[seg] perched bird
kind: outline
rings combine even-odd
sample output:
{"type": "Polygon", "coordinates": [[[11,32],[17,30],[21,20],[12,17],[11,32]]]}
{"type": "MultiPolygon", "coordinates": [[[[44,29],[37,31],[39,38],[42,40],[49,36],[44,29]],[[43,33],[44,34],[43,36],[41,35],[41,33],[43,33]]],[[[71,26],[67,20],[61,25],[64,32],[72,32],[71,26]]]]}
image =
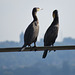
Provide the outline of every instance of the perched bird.
{"type": "MultiPolygon", "coordinates": [[[[44,46],[53,46],[58,35],[59,25],[59,21],[58,12],[59,11],[55,10],[53,12],[53,21],[47,30],[44,36],[44,46]]],[[[44,51],[42,58],[45,58],[47,55],[48,50],[49,49],[45,50],[44,51]]],[[[55,50],[54,49],[54,51],[55,51],[55,50]]]]}
{"type": "Polygon", "coordinates": [[[27,28],[24,35],[24,45],[22,47],[21,51],[23,51],[27,45],[31,47],[31,44],[34,43],[34,48],[36,45],[36,43],[39,31],[39,22],[37,16],[36,15],[38,10],[39,12],[40,8],[36,7],[34,8],[33,8],[32,12],[33,20],[29,26],[27,28]]]}

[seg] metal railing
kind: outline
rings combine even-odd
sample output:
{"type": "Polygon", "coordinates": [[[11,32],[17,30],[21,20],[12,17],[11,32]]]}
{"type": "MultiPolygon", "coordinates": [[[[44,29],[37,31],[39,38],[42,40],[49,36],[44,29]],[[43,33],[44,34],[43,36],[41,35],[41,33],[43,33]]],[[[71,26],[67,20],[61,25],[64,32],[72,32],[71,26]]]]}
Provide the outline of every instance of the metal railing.
{"type": "MultiPolygon", "coordinates": [[[[71,46],[57,46],[49,47],[51,46],[39,47],[27,47],[22,51],[44,51],[45,49],[52,50],[75,50],[75,45],[71,46]]],[[[20,52],[21,48],[22,47],[16,47],[12,48],[0,48],[0,52],[20,52]]]]}

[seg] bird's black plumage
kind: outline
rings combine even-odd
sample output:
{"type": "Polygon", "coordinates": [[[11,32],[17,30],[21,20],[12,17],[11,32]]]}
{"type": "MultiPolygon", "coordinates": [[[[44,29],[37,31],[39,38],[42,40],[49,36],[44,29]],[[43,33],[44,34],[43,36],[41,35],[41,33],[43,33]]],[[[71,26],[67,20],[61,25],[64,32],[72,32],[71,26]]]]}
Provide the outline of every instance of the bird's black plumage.
{"type": "MultiPolygon", "coordinates": [[[[47,30],[44,36],[44,46],[53,46],[58,35],[59,25],[59,21],[58,12],[59,11],[55,10],[53,12],[53,22],[52,23],[47,30]]],[[[42,58],[45,58],[47,55],[48,50],[45,50],[43,54],[42,58]]]]}
{"type": "Polygon", "coordinates": [[[37,11],[39,11],[40,8],[34,7],[36,8],[33,8],[32,12],[33,20],[29,26],[27,28],[24,35],[24,44],[22,48],[23,51],[23,48],[27,46],[27,45],[30,46],[33,42],[35,47],[36,45],[36,43],[39,31],[39,23],[38,19],[36,15],[37,11]]]}

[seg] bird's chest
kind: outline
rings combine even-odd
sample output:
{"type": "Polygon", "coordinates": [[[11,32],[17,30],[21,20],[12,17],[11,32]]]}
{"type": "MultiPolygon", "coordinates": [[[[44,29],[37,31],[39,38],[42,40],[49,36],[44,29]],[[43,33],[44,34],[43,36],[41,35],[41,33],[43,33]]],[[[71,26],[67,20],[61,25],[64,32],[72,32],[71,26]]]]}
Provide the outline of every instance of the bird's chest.
{"type": "Polygon", "coordinates": [[[34,23],[34,26],[38,26],[39,24],[38,20],[37,22],[36,20],[34,23]]]}
{"type": "Polygon", "coordinates": [[[34,37],[38,36],[39,30],[39,24],[36,20],[36,22],[34,22],[33,27],[33,34],[36,34],[32,37],[36,38],[34,37]]]}
{"type": "Polygon", "coordinates": [[[33,25],[33,27],[35,31],[39,29],[39,22],[37,21],[35,21],[33,25]]]}
{"type": "Polygon", "coordinates": [[[58,34],[59,26],[58,24],[54,26],[53,29],[53,33],[54,33],[58,34]]]}
{"type": "Polygon", "coordinates": [[[58,28],[59,28],[59,24],[57,24],[53,27],[58,28]]]}

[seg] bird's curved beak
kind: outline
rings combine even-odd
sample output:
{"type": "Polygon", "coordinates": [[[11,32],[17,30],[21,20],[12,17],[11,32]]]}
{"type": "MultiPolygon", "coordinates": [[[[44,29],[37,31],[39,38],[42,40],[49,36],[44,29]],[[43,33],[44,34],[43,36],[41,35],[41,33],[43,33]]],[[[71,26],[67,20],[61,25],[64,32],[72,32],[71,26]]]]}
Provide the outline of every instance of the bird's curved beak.
{"type": "Polygon", "coordinates": [[[37,11],[43,10],[43,8],[38,8],[37,11]]]}
{"type": "Polygon", "coordinates": [[[43,8],[39,9],[42,10],[43,10],[43,8]]]}

